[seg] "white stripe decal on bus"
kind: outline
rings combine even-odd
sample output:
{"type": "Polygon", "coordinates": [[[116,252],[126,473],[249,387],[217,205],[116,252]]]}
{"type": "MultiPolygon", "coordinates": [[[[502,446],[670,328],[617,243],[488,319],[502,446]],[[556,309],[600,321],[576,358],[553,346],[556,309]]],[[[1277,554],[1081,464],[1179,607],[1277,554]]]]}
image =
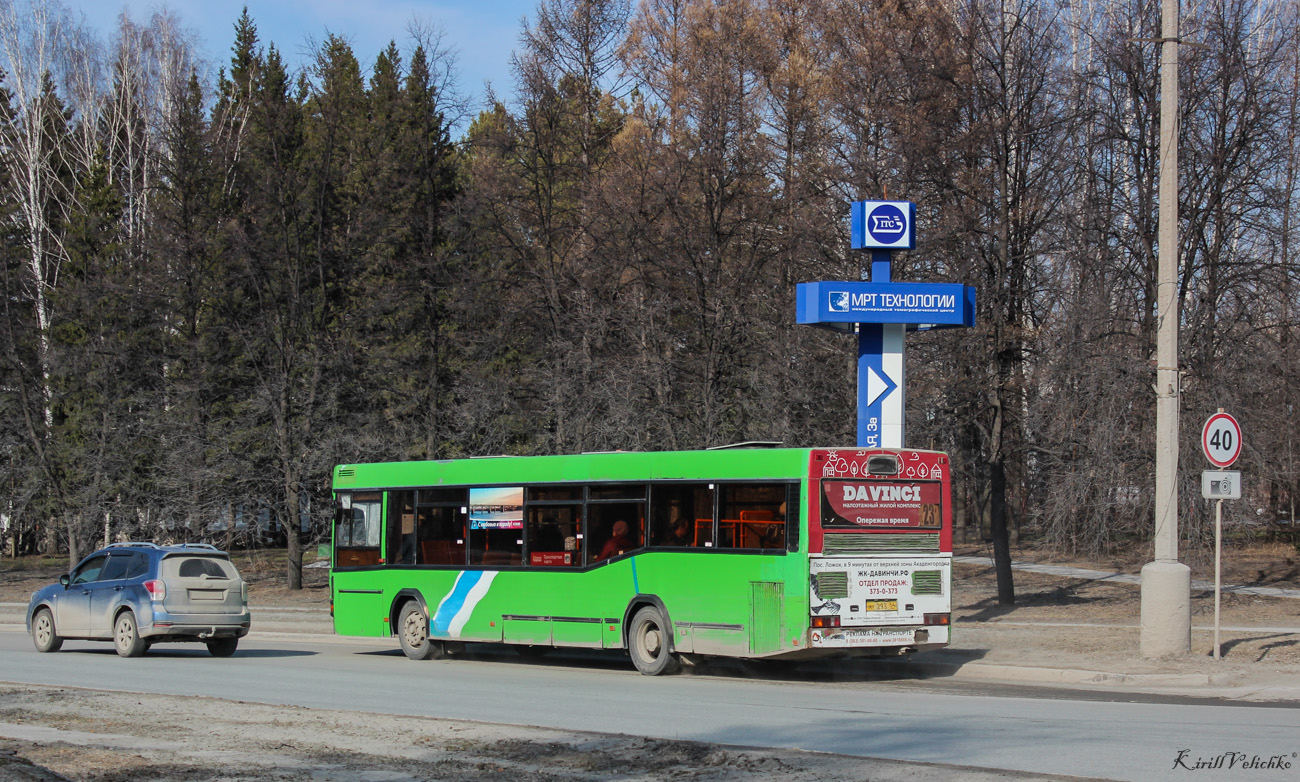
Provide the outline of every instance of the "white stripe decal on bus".
{"type": "Polygon", "coordinates": [[[453,587],[443,598],[434,614],[431,624],[431,636],[458,638],[480,600],[485,596],[498,571],[464,571],[459,574],[453,587]]]}

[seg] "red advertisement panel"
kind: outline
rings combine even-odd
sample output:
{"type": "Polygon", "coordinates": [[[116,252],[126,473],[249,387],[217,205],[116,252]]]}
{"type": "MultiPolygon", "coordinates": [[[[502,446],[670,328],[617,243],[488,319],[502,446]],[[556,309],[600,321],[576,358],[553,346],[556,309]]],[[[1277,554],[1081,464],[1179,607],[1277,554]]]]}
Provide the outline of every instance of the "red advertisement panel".
{"type": "Polygon", "coordinates": [[[821,520],[823,528],[889,527],[894,528],[939,528],[942,522],[941,483],[932,481],[822,480],[822,495],[821,520]]]}
{"type": "Polygon", "coordinates": [[[946,455],[940,452],[906,449],[814,449],[810,456],[810,491],[807,497],[809,552],[816,553],[823,551],[823,531],[840,534],[852,531],[864,534],[881,534],[892,532],[938,532],[941,552],[951,552],[952,530],[950,475],[951,466],[946,455]],[[872,486],[898,486],[897,490],[872,490],[872,486]],[[846,487],[853,486],[851,498],[846,487]]]}

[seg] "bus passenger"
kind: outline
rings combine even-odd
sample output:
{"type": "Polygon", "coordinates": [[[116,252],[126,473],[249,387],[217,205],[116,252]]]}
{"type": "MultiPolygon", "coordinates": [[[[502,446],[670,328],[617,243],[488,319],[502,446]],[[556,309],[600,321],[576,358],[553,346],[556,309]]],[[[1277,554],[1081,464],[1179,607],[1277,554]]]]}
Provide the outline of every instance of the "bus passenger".
{"type": "Polygon", "coordinates": [[[611,538],[606,541],[595,561],[603,560],[624,552],[632,547],[632,542],[629,536],[629,528],[626,522],[618,519],[613,525],[611,538]]]}
{"type": "Polygon", "coordinates": [[[693,545],[689,531],[689,526],[686,520],[681,518],[676,518],[668,535],[663,542],[664,546],[687,547],[693,545]]]}

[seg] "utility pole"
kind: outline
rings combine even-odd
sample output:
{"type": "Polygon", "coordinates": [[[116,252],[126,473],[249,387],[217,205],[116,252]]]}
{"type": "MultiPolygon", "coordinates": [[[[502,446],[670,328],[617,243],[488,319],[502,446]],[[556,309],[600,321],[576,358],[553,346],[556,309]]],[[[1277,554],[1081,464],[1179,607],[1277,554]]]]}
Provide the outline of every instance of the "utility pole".
{"type": "Polygon", "coordinates": [[[1157,297],[1158,311],[1156,393],[1157,397],[1154,559],[1141,570],[1141,657],[1155,658],[1189,653],[1190,649],[1190,568],[1178,561],[1178,445],[1180,381],[1178,363],[1178,164],[1179,110],[1178,64],[1179,46],[1179,0],[1162,0],[1161,73],[1161,115],[1157,297]]]}

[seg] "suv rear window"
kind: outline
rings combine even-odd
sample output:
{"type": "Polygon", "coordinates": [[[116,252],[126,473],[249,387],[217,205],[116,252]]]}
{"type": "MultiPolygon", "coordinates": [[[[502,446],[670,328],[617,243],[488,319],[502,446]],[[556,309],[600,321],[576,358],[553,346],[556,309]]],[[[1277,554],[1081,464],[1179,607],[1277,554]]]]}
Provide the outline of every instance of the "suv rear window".
{"type": "Polygon", "coordinates": [[[181,560],[178,570],[178,576],[186,578],[198,578],[202,577],[229,578],[220,562],[211,558],[199,557],[194,557],[181,560]]]}

